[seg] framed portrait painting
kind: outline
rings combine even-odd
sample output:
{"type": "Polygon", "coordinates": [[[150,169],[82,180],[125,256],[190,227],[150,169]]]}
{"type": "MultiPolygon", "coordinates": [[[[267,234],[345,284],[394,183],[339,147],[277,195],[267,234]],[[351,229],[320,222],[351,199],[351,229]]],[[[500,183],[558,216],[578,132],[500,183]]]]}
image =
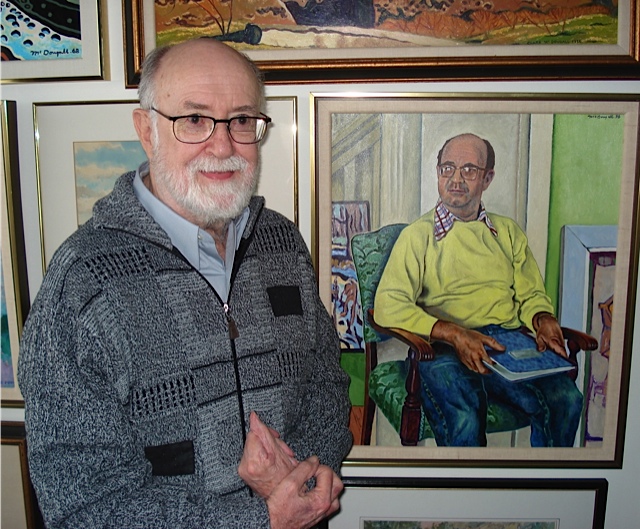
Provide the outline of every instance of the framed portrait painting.
{"type": "MultiPolygon", "coordinates": [[[[318,271],[320,295],[334,320],[342,348],[342,365],[351,376],[352,428],[356,441],[346,463],[361,464],[384,461],[430,464],[557,466],[621,466],[636,284],[638,236],[636,205],[638,182],[638,142],[640,99],[636,96],[540,96],[509,94],[335,93],[314,95],[315,131],[315,227],[312,248],[318,271]],[[579,391],[583,409],[561,446],[541,443],[531,416],[521,416],[525,406],[512,407],[514,401],[491,395],[481,427],[487,445],[458,446],[458,440],[436,442],[438,428],[449,428],[428,408],[433,389],[419,373],[434,356],[427,330],[380,327],[373,312],[377,286],[399,234],[411,223],[437,223],[442,166],[441,149],[451,138],[469,133],[491,146],[495,164],[480,197],[488,218],[487,230],[499,237],[491,218],[508,218],[526,235],[528,259],[537,269],[540,293],[552,307],[565,333],[571,392],[579,391]],[[576,237],[590,240],[594,251],[584,252],[576,237]]],[[[445,261],[452,266],[442,267],[436,242],[428,255],[419,254],[409,262],[395,260],[394,277],[419,277],[411,303],[433,318],[446,320],[449,313],[425,293],[436,292],[439,284],[456,285],[462,261],[456,255],[445,261]],[[427,264],[438,267],[428,273],[427,264]],[[426,269],[416,267],[424,260],[426,269]]],[[[481,273],[465,283],[473,290],[481,287],[481,273]]],[[[387,282],[385,288],[403,288],[392,295],[405,300],[404,288],[387,282]]],[[[451,175],[461,190],[471,188],[468,181],[451,175]]],[[[506,389],[520,395],[522,382],[511,382],[506,389]]],[[[514,268],[521,261],[513,249],[514,268]]],[[[521,321],[507,326],[531,324],[521,321]]],[[[514,286],[516,299],[522,293],[514,286]]]]}
{"type": "Polygon", "coordinates": [[[514,78],[529,79],[556,78],[637,78],[640,74],[637,4],[631,0],[605,1],[590,4],[578,4],[571,0],[558,0],[552,3],[528,2],[525,9],[520,2],[468,2],[461,0],[441,2],[420,2],[394,0],[382,3],[370,0],[250,1],[184,1],[124,0],[127,86],[137,85],[142,58],[154,47],[198,37],[208,37],[218,39],[247,54],[265,73],[267,82],[282,83],[401,80],[514,78]]]}

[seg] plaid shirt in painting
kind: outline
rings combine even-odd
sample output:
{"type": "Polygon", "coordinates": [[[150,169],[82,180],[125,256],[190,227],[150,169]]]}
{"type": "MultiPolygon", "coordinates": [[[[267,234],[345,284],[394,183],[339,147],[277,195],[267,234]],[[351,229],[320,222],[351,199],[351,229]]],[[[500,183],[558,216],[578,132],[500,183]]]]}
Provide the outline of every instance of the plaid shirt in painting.
{"type": "MultiPolygon", "coordinates": [[[[446,207],[442,201],[439,198],[434,211],[434,236],[438,241],[444,238],[453,227],[455,221],[460,219],[450,212],[446,207]]],[[[497,232],[486,212],[484,205],[481,203],[479,214],[477,220],[485,223],[493,235],[497,237],[497,232]]]]}

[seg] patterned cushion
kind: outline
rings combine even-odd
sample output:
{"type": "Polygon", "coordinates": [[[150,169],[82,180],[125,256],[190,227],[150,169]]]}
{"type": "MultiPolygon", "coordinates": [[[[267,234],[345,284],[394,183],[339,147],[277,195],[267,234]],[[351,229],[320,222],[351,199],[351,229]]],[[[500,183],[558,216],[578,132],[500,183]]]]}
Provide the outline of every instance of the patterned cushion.
{"type": "MultiPolygon", "coordinates": [[[[405,384],[407,373],[406,365],[404,361],[390,361],[379,364],[372,372],[369,381],[369,394],[375,403],[389,421],[396,431],[399,432],[400,428],[402,413],[402,408],[407,395],[405,384]]],[[[420,440],[433,437],[432,431],[422,412],[420,423],[420,440]]]]}
{"type": "MultiPolygon", "coordinates": [[[[381,276],[389,257],[390,252],[399,234],[407,224],[391,224],[373,232],[358,234],[354,234],[351,240],[352,257],[355,265],[363,314],[367,314],[368,309],[373,308],[375,295],[381,276]]],[[[377,333],[369,324],[365,316],[364,321],[364,341],[368,343],[389,339],[377,333]]]]}

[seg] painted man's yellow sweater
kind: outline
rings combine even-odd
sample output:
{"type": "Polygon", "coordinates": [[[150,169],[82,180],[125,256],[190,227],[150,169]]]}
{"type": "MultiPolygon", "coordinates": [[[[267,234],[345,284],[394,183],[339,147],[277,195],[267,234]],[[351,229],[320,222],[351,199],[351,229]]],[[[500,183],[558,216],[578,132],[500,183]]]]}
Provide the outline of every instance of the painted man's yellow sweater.
{"type": "Polygon", "coordinates": [[[546,294],[538,266],[529,248],[526,236],[514,221],[504,216],[489,214],[490,219],[497,231],[496,237],[483,221],[456,221],[447,235],[437,242],[434,235],[434,214],[432,210],[404,229],[395,244],[377,290],[374,309],[376,322],[384,326],[403,328],[428,338],[437,319],[453,322],[468,328],[475,328],[490,324],[496,324],[508,328],[516,328],[524,324],[531,329],[533,316],[540,311],[554,312],[550,299],[546,294]]]}

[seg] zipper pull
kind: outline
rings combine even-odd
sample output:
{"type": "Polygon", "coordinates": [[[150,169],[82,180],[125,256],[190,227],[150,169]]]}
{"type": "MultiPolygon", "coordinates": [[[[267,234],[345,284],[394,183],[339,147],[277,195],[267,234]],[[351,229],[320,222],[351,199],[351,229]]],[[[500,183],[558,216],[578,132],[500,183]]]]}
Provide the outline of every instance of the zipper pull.
{"type": "Polygon", "coordinates": [[[237,326],[230,313],[230,306],[225,302],[223,306],[228,325],[228,330],[230,339],[233,340],[239,337],[239,332],[237,326]]]}

